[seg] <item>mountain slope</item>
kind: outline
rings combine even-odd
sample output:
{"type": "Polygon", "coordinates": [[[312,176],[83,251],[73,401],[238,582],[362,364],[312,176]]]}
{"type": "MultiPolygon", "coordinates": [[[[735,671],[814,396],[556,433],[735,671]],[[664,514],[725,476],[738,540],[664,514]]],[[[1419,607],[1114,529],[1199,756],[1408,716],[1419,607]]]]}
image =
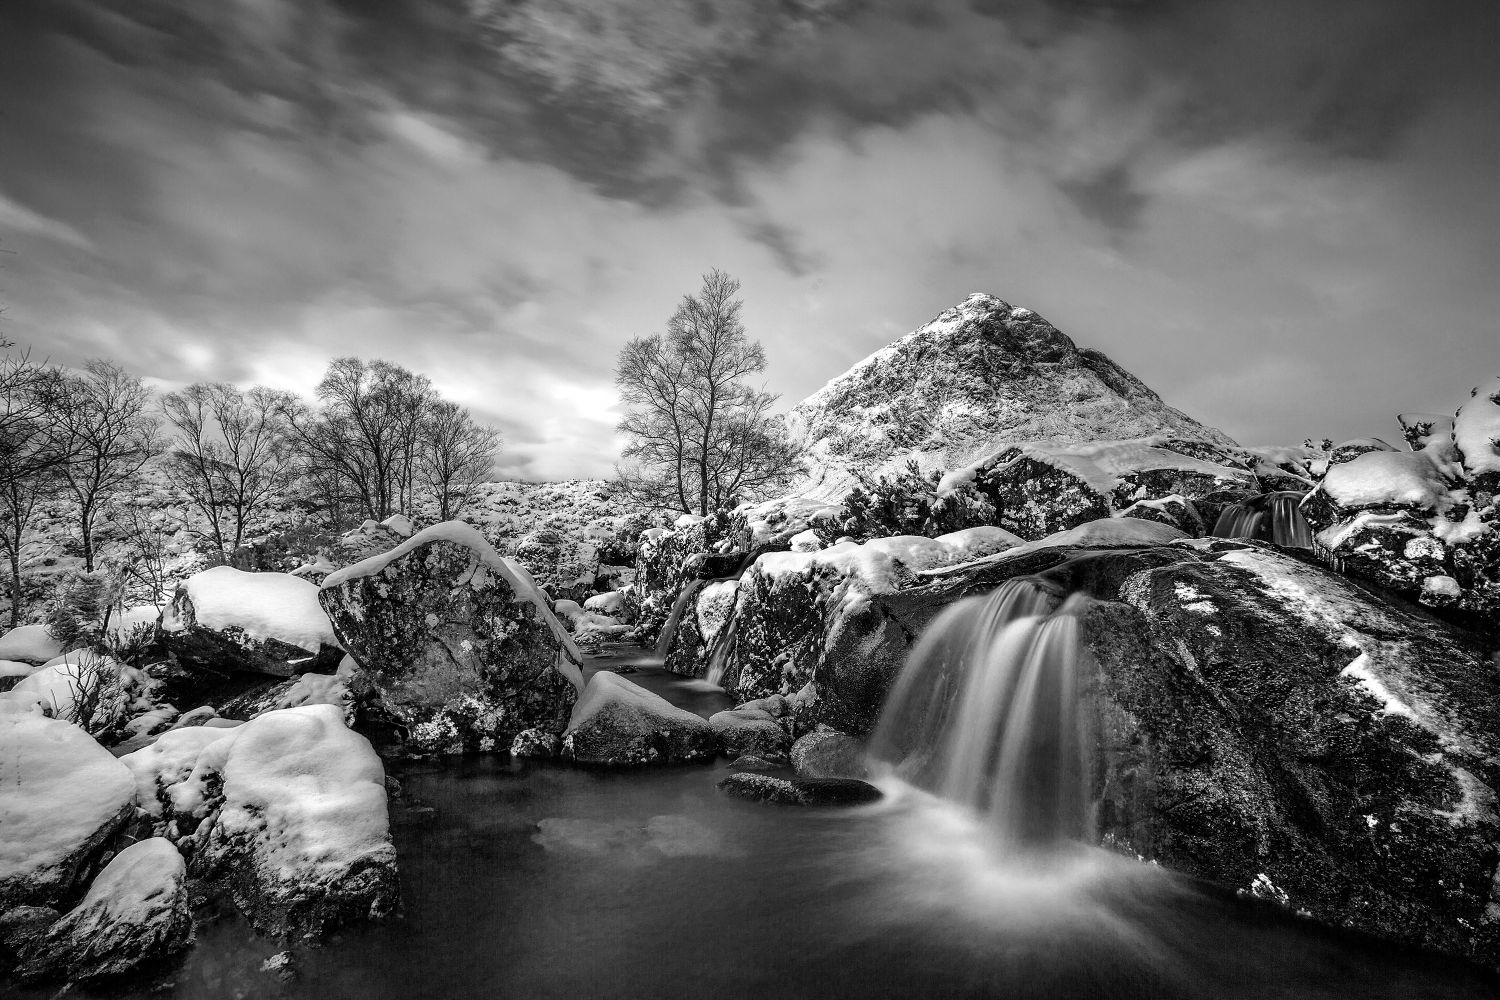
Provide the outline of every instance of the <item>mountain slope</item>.
{"type": "Polygon", "coordinates": [[[948,469],[967,463],[1011,443],[1029,441],[1093,441],[1162,435],[1233,445],[1231,438],[1170,406],[1142,382],[1098,351],[1078,348],[1072,340],[1033,311],[1013,306],[991,295],[977,293],[895,343],[871,355],[800,403],[788,416],[789,429],[808,457],[809,477],[795,488],[799,494],[833,498],[846,490],[856,472],[877,473],[894,469],[914,457],[926,468],[948,469]]]}

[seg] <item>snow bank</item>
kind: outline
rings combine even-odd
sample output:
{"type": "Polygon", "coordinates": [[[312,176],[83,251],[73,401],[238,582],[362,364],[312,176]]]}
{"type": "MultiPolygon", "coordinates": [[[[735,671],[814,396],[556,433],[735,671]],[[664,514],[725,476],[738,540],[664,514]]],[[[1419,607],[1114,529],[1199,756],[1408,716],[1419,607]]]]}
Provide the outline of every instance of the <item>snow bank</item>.
{"type": "Polygon", "coordinates": [[[1347,509],[1392,504],[1428,510],[1437,508],[1445,502],[1449,487],[1428,452],[1371,451],[1330,468],[1320,488],[1338,505],[1347,509]]]}
{"type": "MultiPolygon", "coordinates": [[[[238,627],[250,638],[277,640],[316,653],[322,646],[340,646],[328,618],[319,603],[317,586],[290,574],[274,573],[249,573],[221,565],[195,574],[182,585],[192,604],[197,624],[215,631],[238,627]]],[[[180,631],[187,626],[173,605],[162,614],[161,627],[166,632],[180,631]]]]}
{"type": "Polygon", "coordinates": [[[0,700],[0,843],[0,912],[13,902],[49,900],[68,893],[82,857],[94,849],[132,812],[136,787],[131,771],[76,725],[29,711],[17,703],[0,700]]]}
{"type": "Polygon", "coordinates": [[[414,532],[414,526],[409,518],[401,514],[394,514],[379,523],[380,525],[390,530],[402,538],[409,538],[414,532]]]}
{"type": "Polygon", "coordinates": [[[1463,464],[1470,473],[1500,473],[1500,378],[1496,378],[1475,390],[1475,395],[1460,408],[1455,418],[1453,432],[1454,440],[1463,455],[1463,464]]]}
{"type": "Polygon", "coordinates": [[[0,660],[29,662],[35,665],[44,663],[65,653],[62,645],[49,633],[43,624],[22,625],[0,636],[0,660]]]}
{"type": "MultiPolygon", "coordinates": [[[[539,620],[546,623],[570,660],[581,666],[583,656],[565,627],[552,610],[549,602],[522,565],[503,556],[472,526],[460,521],[448,521],[422,530],[392,549],[335,572],[324,580],[322,589],[331,589],[353,580],[382,574],[394,562],[423,545],[439,541],[460,545],[472,551],[479,560],[481,569],[493,572],[506,582],[515,593],[517,600],[529,601],[536,610],[539,620]]],[[[482,589],[489,581],[486,573],[476,571],[469,583],[476,589],[482,589]]],[[[568,678],[581,690],[583,680],[568,673],[568,678]]]]}
{"type": "Polygon", "coordinates": [[[585,610],[604,615],[616,616],[625,609],[626,597],[625,592],[617,590],[593,595],[585,601],[583,606],[585,610]]]}

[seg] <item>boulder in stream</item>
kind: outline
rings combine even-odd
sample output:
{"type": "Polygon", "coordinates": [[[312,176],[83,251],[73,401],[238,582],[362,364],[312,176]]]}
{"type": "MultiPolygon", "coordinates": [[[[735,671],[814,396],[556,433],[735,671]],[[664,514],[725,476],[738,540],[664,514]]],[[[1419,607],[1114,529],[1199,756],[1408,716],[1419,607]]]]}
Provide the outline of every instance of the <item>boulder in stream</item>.
{"type": "Polygon", "coordinates": [[[719,741],[713,727],[698,715],[672,705],[663,698],[609,671],[599,671],[591,677],[562,737],[561,756],[578,762],[616,766],[669,763],[711,759],[719,753],[719,741]]]}
{"type": "Polygon", "coordinates": [[[341,641],[363,668],[357,692],[377,702],[383,715],[406,730],[406,748],[422,754],[507,749],[518,733],[530,728],[562,731],[581,685],[580,652],[525,569],[499,553],[470,525],[449,521],[420,531],[392,550],[331,574],[323,583],[321,600],[341,641]]]}

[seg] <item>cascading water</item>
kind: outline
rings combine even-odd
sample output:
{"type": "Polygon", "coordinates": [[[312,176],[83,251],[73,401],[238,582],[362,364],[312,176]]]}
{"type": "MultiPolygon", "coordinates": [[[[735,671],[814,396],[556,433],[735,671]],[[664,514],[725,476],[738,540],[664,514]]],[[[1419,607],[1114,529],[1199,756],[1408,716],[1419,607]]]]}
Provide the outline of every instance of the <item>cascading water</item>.
{"type": "Polygon", "coordinates": [[[981,814],[1007,849],[1039,849],[1089,835],[1085,729],[1079,689],[1088,657],[1079,638],[1078,615],[1088,599],[1079,595],[1062,602],[1041,580],[1021,579],[1007,582],[990,595],[960,601],[941,613],[925,630],[891,692],[872,739],[871,756],[892,766],[896,776],[981,814]]]}
{"type": "Polygon", "coordinates": [[[705,584],[704,580],[696,580],[687,584],[679,594],[661,631],[655,651],[655,655],[664,659],[670,652],[674,638],[682,617],[692,600],[705,584]]]}
{"type": "Polygon", "coordinates": [[[1212,531],[1212,536],[1226,538],[1264,539],[1279,545],[1309,548],[1313,545],[1311,530],[1300,509],[1302,494],[1281,490],[1227,506],[1220,515],[1212,531]]]}

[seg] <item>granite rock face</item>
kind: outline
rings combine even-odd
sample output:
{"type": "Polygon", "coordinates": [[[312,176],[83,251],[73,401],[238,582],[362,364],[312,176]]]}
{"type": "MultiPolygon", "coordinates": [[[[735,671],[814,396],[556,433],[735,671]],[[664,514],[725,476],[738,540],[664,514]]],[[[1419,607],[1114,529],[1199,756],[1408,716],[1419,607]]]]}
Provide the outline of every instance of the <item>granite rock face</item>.
{"type": "Polygon", "coordinates": [[[559,733],[564,727],[582,681],[576,666],[581,657],[544,597],[521,568],[498,554],[472,527],[450,522],[424,530],[391,551],[328,576],[321,591],[321,601],[341,641],[362,667],[352,684],[359,700],[376,702],[384,717],[404,730],[407,749],[420,754],[505,749],[520,732],[537,727],[559,733]]]}

